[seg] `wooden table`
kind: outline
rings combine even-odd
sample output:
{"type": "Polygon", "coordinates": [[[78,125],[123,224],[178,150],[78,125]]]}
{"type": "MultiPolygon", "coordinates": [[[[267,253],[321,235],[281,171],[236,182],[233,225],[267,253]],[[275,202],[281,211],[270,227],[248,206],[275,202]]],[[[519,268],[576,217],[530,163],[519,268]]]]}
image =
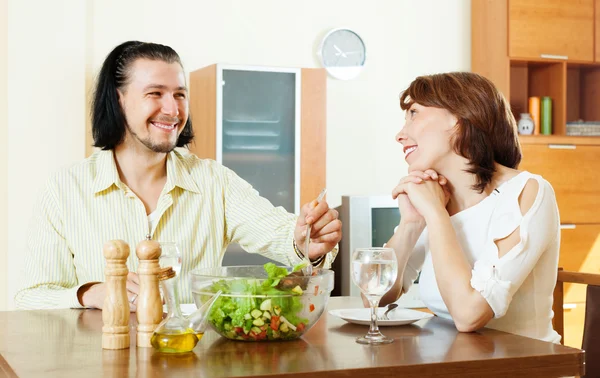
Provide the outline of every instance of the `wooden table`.
{"type": "MultiPolygon", "coordinates": [[[[0,375],[76,377],[89,376],[191,376],[200,377],[235,376],[336,377],[416,377],[433,376],[456,377],[493,377],[574,376],[583,374],[584,353],[579,350],[487,329],[474,333],[458,333],[451,322],[435,317],[406,326],[382,327],[384,333],[395,338],[395,343],[379,346],[366,346],[355,343],[354,338],[366,333],[368,327],[350,324],[326,313],[310,331],[298,341],[253,343],[229,341],[209,331],[191,354],[180,355],[168,355],[133,346],[129,349],[117,351],[101,350],[101,310],[48,310],[43,311],[0,312],[0,375]]],[[[361,307],[361,303],[357,298],[335,297],[330,300],[328,309],[361,307]]],[[[131,326],[134,331],[136,316],[132,316],[131,326]]],[[[132,332],[132,343],[136,335],[132,332]]]]}

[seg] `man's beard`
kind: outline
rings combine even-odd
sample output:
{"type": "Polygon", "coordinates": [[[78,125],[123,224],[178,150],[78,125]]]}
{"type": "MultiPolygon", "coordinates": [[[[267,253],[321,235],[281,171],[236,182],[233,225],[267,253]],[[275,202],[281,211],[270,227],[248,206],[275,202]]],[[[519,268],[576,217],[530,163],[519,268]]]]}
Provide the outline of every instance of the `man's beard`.
{"type": "Polygon", "coordinates": [[[168,142],[162,144],[154,143],[149,135],[146,139],[140,138],[132,129],[126,122],[126,126],[131,135],[149,149],[154,152],[159,153],[169,153],[175,149],[177,142],[172,143],[168,142]]]}

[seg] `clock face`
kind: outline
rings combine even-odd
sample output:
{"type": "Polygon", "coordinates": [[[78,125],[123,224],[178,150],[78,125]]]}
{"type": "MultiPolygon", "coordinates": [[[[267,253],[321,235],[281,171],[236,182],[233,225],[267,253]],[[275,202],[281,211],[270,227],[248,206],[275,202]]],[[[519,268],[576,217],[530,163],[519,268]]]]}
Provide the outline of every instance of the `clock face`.
{"type": "Polygon", "coordinates": [[[323,65],[331,75],[337,78],[348,80],[358,75],[364,66],[366,59],[366,49],[363,40],[353,31],[346,29],[334,29],[325,36],[320,49],[321,60],[323,65]]]}

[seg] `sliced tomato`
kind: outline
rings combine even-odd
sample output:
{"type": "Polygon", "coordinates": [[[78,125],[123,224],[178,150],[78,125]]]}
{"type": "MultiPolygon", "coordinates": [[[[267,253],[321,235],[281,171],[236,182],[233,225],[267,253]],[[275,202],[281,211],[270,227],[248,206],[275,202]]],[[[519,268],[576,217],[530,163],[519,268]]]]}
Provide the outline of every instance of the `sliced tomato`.
{"type": "Polygon", "coordinates": [[[270,325],[271,329],[276,330],[278,330],[280,325],[280,317],[278,316],[272,316],[270,325]]]}
{"type": "Polygon", "coordinates": [[[233,329],[235,333],[242,335],[240,334],[244,334],[243,329],[242,327],[234,327],[233,329]]]}
{"type": "Polygon", "coordinates": [[[316,309],[315,308],[314,304],[310,304],[309,308],[310,312],[312,312],[316,309]]]}
{"type": "Polygon", "coordinates": [[[300,323],[296,326],[296,330],[299,332],[303,332],[305,328],[305,324],[304,323],[300,323]]]}

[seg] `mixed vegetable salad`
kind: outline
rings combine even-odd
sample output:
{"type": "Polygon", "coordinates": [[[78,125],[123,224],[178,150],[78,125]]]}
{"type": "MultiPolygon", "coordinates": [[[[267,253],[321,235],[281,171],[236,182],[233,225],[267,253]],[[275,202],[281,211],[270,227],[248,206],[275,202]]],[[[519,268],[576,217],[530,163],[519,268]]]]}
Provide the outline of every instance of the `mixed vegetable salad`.
{"type": "MultiPolygon", "coordinates": [[[[269,278],[262,282],[252,279],[221,280],[213,282],[210,288],[212,292],[222,291],[222,295],[218,298],[212,307],[209,316],[209,321],[219,333],[231,339],[254,341],[267,340],[287,340],[296,339],[304,333],[308,320],[299,316],[304,306],[300,297],[303,293],[302,285],[298,284],[299,280],[289,279],[287,268],[279,267],[272,263],[267,263],[263,266],[269,278]]],[[[300,270],[305,264],[301,264],[293,268],[293,272],[300,270]]],[[[314,306],[310,304],[310,311],[314,311],[314,306]]]]}

